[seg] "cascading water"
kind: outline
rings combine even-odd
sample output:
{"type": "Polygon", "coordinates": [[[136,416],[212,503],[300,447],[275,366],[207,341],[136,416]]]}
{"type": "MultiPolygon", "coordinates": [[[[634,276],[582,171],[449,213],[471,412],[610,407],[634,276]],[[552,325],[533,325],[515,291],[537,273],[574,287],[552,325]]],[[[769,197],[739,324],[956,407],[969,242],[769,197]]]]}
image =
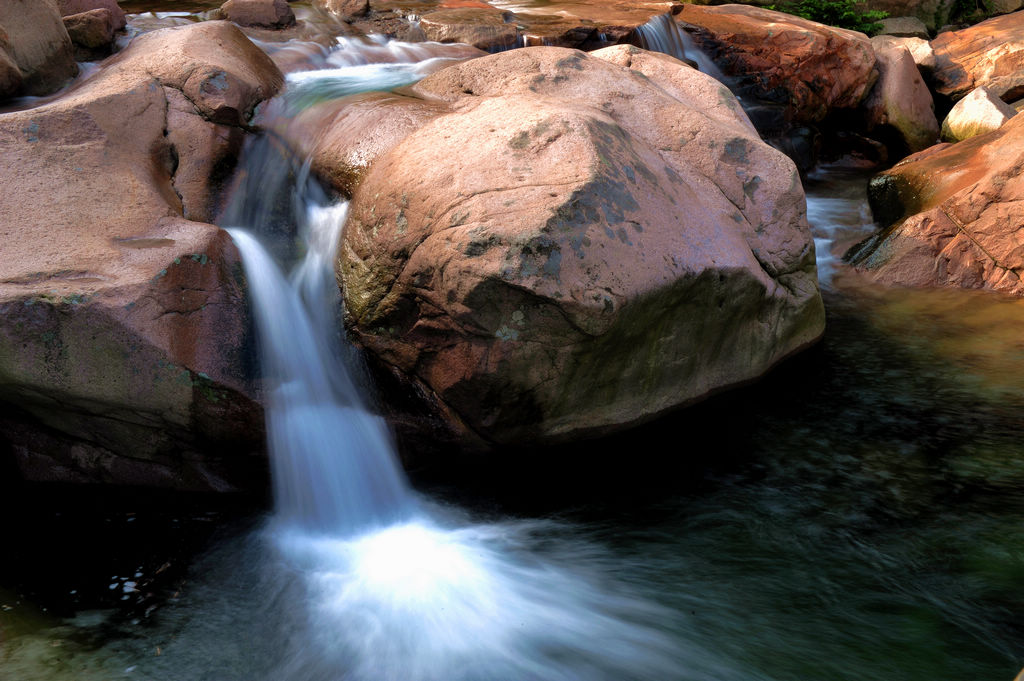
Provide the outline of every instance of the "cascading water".
{"type": "MultiPolygon", "coordinates": [[[[331,343],[338,335],[340,302],[332,268],[347,205],[326,205],[321,191],[305,178],[306,170],[267,162],[266,151],[249,149],[249,167],[224,218],[239,224],[281,221],[282,184],[295,179],[289,202],[302,239],[297,249],[278,228],[277,256],[286,260],[294,250],[306,252],[288,278],[253,233],[239,227],[230,230],[244,261],[262,351],[269,447],[278,509],[271,535],[283,557],[303,582],[306,636],[277,660],[267,679],[466,680],[515,679],[708,679],[720,677],[719,665],[705,653],[684,652],[680,643],[648,623],[672,621],[677,616],[639,597],[606,575],[600,549],[564,537],[558,551],[537,549],[537,539],[559,532],[557,524],[532,521],[486,525],[465,523],[413,499],[405,483],[383,421],[366,410],[355,382],[344,369],[345,352],[331,343]]],[[[371,71],[354,57],[355,65],[290,76],[284,111],[299,98],[394,87],[390,74],[413,80],[425,71],[421,65],[384,64],[392,69],[371,71]]]]}
{"type": "Polygon", "coordinates": [[[680,27],[670,14],[665,13],[654,17],[644,24],[637,27],[636,31],[643,48],[667,54],[682,60],[689,60],[697,64],[699,70],[724,83],[728,82],[727,77],[708,55],[699,48],[688,33],[680,27]]]}

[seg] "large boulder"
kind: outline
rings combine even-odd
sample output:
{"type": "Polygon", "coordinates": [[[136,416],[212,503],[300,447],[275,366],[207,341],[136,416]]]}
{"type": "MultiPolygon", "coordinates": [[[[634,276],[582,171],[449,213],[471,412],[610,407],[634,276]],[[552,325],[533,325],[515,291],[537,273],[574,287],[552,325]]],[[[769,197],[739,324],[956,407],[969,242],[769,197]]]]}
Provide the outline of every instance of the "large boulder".
{"type": "Polygon", "coordinates": [[[1017,114],[1016,109],[1003,101],[987,88],[978,88],[955,104],[942,123],[941,136],[944,142],[956,142],[996,130],[1017,114]]]}
{"type": "Polygon", "coordinates": [[[0,5],[0,99],[17,94],[40,95],[52,93],[67,83],[78,71],[73,55],[72,44],[54,0],[4,0],[0,5]],[[17,68],[17,76],[13,72],[12,66],[17,68]]]}
{"type": "Polygon", "coordinates": [[[897,144],[906,151],[915,152],[923,150],[936,142],[939,134],[939,125],[934,112],[934,101],[909,50],[905,47],[885,39],[871,39],[877,58],[876,63],[880,76],[865,103],[869,131],[885,138],[895,135],[897,144]]]}
{"type": "Polygon", "coordinates": [[[787,14],[745,5],[702,6],[686,5],[676,17],[693,35],[696,42],[709,54],[728,76],[737,77],[740,94],[759,100],[776,102],[785,107],[787,119],[794,123],[818,123],[835,109],[855,109],[869,93],[877,78],[875,51],[865,34],[824,25],[787,14]]]}
{"type": "Polygon", "coordinates": [[[218,17],[246,27],[258,27],[274,29],[283,28],[294,25],[296,20],[295,14],[290,7],[287,0],[227,0],[217,12],[218,17]]]}
{"type": "Polygon", "coordinates": [[[866,10],[884,11],[891,17],[914,17],[922,22],[927,29],[934,32],[946,25],[956,4],[956,0],[862,0],[857,6],[866,10]]]}
{"type": "Polygon", "coordinates": [[[247,455],[260,450],[261,411],[250,366],[244,281],[238,256],[227,234],[205,221],[212,217],[206,191],[192,186],[201,175],[208,185],[222,175],[254,106],[278,90],[283,80],[271,61],[228,22],[206,22],[144,35],[89,81],[61,98],[37,108],[0,115],[0,172],[6,192],[0,203],[0,230],[5,246],[0,272],[0,399],[7,404],[0,435],[13,450],[22,473],[32,479],[151,485],[191,489],[231,489],[245,484],[260,467],[247,455]]]}
{"type": "Polygon", "coordinates": [[[435,398],[451,415],[484,440],[499,444],[549,442],[631,425],[724,388],[750,380],[821,336],[824,320],[800,180],[792,161],[762,142],[730,92],[717,81],[668,56],[621,45],[589,54],[556,47],[526,48],[475,59],[438,71],[413,89],[439,110],[377,157],[356,188],[339,255],[339,274],[353,338],[435,398]]]}
{"type": "Polygon", "coordinates": [[[932,74],[934,91],[955,101],[965,96],[977,87],[987,87],[1006,101],[1014,101],[1024,96],[1024,11],[989,19],[966,29],[941,33],[932,42],[936,64],[932,74]]]}
{"type": "Polygon", "coordinates": [[[875,215],[887,227],[851,252],[851,260],[879,283],[904,286],[951,286],[988,289],[1024,296],[1021,274],[1024,270],[1024,238],[1019,227],[1024,221],[1024,178],[1019,171],[1024,163],[1024,118],[1017,116],[996,131],[953,144],[939,145],[910,157],[872,180],[869,193],[875,215]]]}
{"type": "Polygon", "coordinates": [[[512,48],[518,46],[518,30],[510,15],[500,10],[469,7],[465,8],[446,9],[428,13],[421,17],[420,26],[428,40],[445,43],[465,43],[486,51],[495,51],[512,48]]]}

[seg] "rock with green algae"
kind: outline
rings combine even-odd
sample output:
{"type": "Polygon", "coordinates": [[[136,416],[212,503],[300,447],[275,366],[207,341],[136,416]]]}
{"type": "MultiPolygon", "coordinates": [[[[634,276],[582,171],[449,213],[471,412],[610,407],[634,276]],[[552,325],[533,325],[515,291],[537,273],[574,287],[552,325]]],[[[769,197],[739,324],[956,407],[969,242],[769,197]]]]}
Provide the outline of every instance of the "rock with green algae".
{"type": "Polygon", "coordinates": [[[232,489],[248,483],[253,471],[251,452],[260,450],[261,413],[250,368],[244,287],[238,255],[227,234],[210,224],[210,181],[231,159],[254,107],[281,87],[282,77],[271,61],[229,22],[208,22],[145,34],[83,86],[48,104],[0,116],[0,172],[6,192],[0,203],[0,233],[5,247],[0,269],[0,396],[8,405],[0,429],[23,475],[30,479],[150,485],[190,489],[232,489]]]}
{"type": "Polygon", "coordinates": [[[434,111],[418,108],[419,123],[378,156],[355,189],[338,264],[353,338],[438,401],[443,415],[484,442],[503,445],[550,442],[626,427],[759,375],[822,335],[824,320],[801,184],[792,161],[760,140],[732,94],[720,83],[673,58],[625,45],[590,53],[551,47],[527,48],[471,60],[433,74],[413,89],[434,111]]]}

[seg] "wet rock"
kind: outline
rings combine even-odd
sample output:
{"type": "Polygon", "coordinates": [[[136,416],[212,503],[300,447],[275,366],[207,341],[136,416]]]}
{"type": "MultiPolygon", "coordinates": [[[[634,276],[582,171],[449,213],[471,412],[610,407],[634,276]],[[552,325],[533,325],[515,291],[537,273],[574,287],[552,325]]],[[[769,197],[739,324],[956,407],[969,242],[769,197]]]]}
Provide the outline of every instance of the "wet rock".
{"type": "Polygon", "coordinates": [[[761,141],[728,88],[677,60],[626,45],[592,53],[549,47],[526,48],[471,60],[435,73],[412,89],[438,111],[376,158],[355,190],[338,264],[353,338],[448,410],[448,420],[492,444],[548,442],[626,427],[756,376],[821,336],[823,319],[802,189],[793,163],[761,141]]]}
{"type": "Polygon", "coordinates": [[[1024,224],[1024,178],[1019,171],[1024,162],[1024,118],[1015,117],[998,130],[953,144],[940,144],[908,158],[872,180],[869,195],[878,220],[891,225],[852,251],[849,258],[879,283],[902,286],[949,286],[987,289],[1024,296],[1021,274],[1024,270],[1024,242],[1019,225],[1024,224]]]}
{"type": "Polygon", "coordinates": [[[217,18],[225,19],[244,27],[258,27],[274,29],[283,28],[296,24],[296,18],[287,0],[227,0],[220,8],[217,13],[217,18]]]}
{"type": "Polygon", "coordinates": [[[253,453],[261,450],[261,417],[249,356],[244,280],[238,256],[228,236],[213,225],[193,220],[209,218],[194,184],[205,173],[205,185],[216,185],[224,148],[215,141],[220,134],[240,138],[246,118],[256,104],[275,93],[283,80],[271,61],[228,22],[207,22],[140,36],[116,60],[82,86],[45,105],[0,116],[0,175],[8,191],[0,203],[0,236],[6,244],[0,272],[0,398],[24,415],[0,428],[0,436],[11,445],[22,474],[33,479],[155,485],[187,489],[234,489],[252,479],[253,453]]]}
{"type": "Polygon", "coordinates": [[[929,37],[928,29],[924,22],[916,17],[910,17],[902,16],[900,17],[891,17],[881,20],[882,29],[879,33],[899,37],[912,37],[927,40],[929,37]]]}
{"type": "Polygon", "coordinates": [[[495,51],[512,48],[518,46],[518,30],[515,23],[510,23],[511,16],[501,10],[474,8],[458,8],[427,13],[421,17],[420,26],[428,40],[445,43],[465,43],[486,51],[495,51]]]}
{"type": "Polygon", "coordinates": [[[958,102],[951,110],[942,123],[941,136],[944,142],[956,142],[996,130],[1017,114],[1016,109],[1003,101],[987,88],[978,88],[958,102]]]}
{"type": "Polygon", "coordinates": [[[78,69],[73,57],[72,44],[54,0],[6,0],[0,4],[0,49],[5,55],[0,61],[7,65],[0,67],[7,75],[0,84],[0,96],[17,94],[42,95],[51,93],[63,86],[76,74],[78,69]],[[11,64],[17,68],[20,78],[14,76],[11,64]],[[17,90],[12,89],[15,83],[20,83],[17,90]]]}
{"type": "Polygon", "coordinates": [[[871,43],[876,53],[876,63],[880,76],[865,103],[869,133],[890,131],[896,136],[898,145],[911,152],[920,151],[935,143],[939,134],[939,125],[934,113],[934,101],[909,50],[886,40],[872,39],[871,43]]]}
{"type": "Polygon", "coordinates": [[[1005,101],[1013,101],[1024,96],[1024,13],[1015,13],[989,19],[966,29],[941,33],[932,42],[936,63],[933,73],[933,87],[937,93],[956,101],[978,87],[986,87],[1005,101]]]}
{"type": "Polygon", "coordinates": [[[875,54],[867,37],[860,33],[827,26],[779,12],[741,5],[704,6],[686,5],[676,18],[690,27],[697,42],[711,56],[726,75],[736,77],[741,93],[758,100],[781,103],[787,107],[787,119],[796,124],[819,122],[836,109],[855,109],[867,95],[877,78],[875,54]]]}

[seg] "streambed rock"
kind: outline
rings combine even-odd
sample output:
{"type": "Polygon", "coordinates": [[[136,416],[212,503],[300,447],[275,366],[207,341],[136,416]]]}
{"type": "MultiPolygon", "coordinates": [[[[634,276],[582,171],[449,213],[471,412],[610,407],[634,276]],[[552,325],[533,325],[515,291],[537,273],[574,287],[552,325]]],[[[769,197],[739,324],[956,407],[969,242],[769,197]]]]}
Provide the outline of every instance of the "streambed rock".
{"type": "Polygon", "coordinates": [[[876,63],[880,76],[864,104],[869,132],[887,138],[896,137],[896,145],[903,151],[918,152],[937,142],[940,128],[934,112],[934,101],[909,50],[901,44],[883,38],[870,40],[877,57],[876,63]]]}
{"type": "Polygon", "coordinates": [[[209,198],[190,184],[202,176],[206,188],[224,168],[254,106],[278,90],[283,78],[269,59],[228,22],[206,22],[142,35],[100,73],[56,101],[32,109],[0,115],[0,172],[6,192],[0,203],[0,236],[5,244],[0,273],[0,399],[18,409],[15,417],[8,406],[0,430],[24,476],[31,479],[149,485],[189,489],[230,489],[243,485],[260,469],[247,454],[261,450],[261,412],[249,366],[244,281],[238,256],[227,234],[210,224],[209,198]]]}
{"type": "Polygon", "coordinates": [[[950,31],[939,34],[931,43],[935,58],[935,65],[932,76],[934,91],[955,101],[963,97],[976,88],[985,87],[999,95],[1004,101],[1011,102],[1024,97],[1024,11],[992,18],[960,31],[950,31]]]}
{"type": "Polygon", "coordinates": [[[1024,220],[1024,178],[1019,169],[1024,166],[1024,118],[1016,116],[996,131],[953,144],[938,145],[908,158],[872,180],[869,194],[876,219],[889,226],[850,252],[851,261],[878,282],[889,285],[921,287],[948,286],[989,289],[1019,296],[1024,294],[1024,236],[1021,229],[1024,220]]]}
{"type": "Polygon", "coordinates": [[[819,122],[835,109],[855,109],[869,93],[878,76],[875,66],[875,53],[868,38],[862,33],[824,25],[784,13],[743,5],[698,6],[687,4],[676,18],[691,30],[696,41],[715,61],[726,75],[737,77],[741,93],[757,100],[777,103],[784,108],[787,122],[802,124],[819,122]]]}
{"type": "Polygon", "coordinates": [[[440,110],[378,157],[355,190],[339,256],[339,273],[353,338],[439,401],[452,418],[492,445],[550,442],[625,427],[760,375],[783,358],[817,340],[824,324],[802,188],[793,162],[761,141],[731,93],[722,84],[674,59],[627,45],[591,53],[551,47],[525,48],[473,60],[436,72],[412,89],[440,110]]]}
{"type": "Polygon", "coordinates": [[[0,99],[17,94],[42,95],[52,93],[67,83],[78,71],[73,55],[72,44],[57,7],[52,0],[4,0],[0,5],[0,99]]]}

